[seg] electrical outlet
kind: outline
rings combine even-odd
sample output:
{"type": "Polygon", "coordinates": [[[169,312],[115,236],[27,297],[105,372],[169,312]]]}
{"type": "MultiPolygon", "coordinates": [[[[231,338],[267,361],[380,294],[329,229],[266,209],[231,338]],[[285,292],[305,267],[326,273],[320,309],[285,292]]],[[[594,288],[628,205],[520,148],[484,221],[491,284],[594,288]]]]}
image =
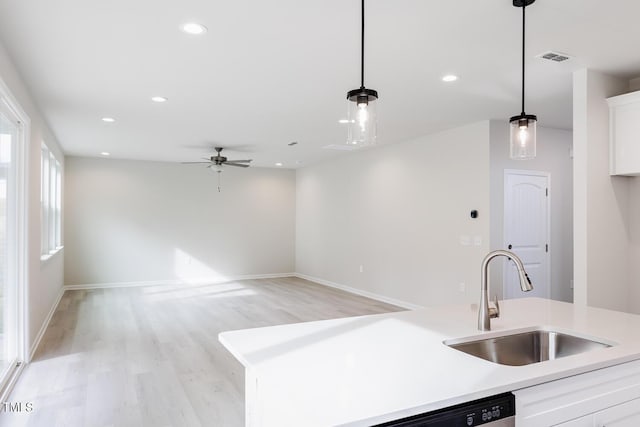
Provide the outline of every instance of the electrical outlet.
{"type": "Polygon", "coordinates": [[[459,290],[462,294],[463,293],[466,291],[466,285],[463,281],[462,283],[459,283],[459,290]]]}
{"type": "Polygon", "coordinates": [[[363,273],[364,270],[363,265],[360,265],[359,268],[359,272],[362,273],[363,273]]]}

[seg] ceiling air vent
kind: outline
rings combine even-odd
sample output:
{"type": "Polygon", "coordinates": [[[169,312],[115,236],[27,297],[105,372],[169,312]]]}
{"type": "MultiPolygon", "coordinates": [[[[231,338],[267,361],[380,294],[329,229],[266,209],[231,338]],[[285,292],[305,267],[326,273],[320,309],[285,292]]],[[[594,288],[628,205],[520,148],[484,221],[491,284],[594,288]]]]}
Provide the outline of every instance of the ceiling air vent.
{"type": "Polygon", "coordinates": [[[551,51],[538,55],[538,59],[539,58],[556,62],[563,62],[568,60],[572,58],[569,55],[551,51]]]}

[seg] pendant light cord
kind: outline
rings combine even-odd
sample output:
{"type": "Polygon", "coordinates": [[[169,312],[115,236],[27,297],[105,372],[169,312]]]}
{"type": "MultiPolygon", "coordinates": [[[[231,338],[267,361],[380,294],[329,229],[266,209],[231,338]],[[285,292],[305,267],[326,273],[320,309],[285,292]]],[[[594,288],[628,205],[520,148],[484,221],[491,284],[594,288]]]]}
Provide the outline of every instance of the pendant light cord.
{"type": "Polygon", "coordinates": [[[364,89],[364,45],[365,23],[365,1],[361,0],[361,21],[362,19],[361,28],[361,89],[364,89]]]}
{"type": "Polygon", "coordinates": [[[525,116],[525,22],[526,22],[525,18],[526,0],[524,0],[522,8],[522,101],[521,99],[522,105],[522,115],[525,116]]]}

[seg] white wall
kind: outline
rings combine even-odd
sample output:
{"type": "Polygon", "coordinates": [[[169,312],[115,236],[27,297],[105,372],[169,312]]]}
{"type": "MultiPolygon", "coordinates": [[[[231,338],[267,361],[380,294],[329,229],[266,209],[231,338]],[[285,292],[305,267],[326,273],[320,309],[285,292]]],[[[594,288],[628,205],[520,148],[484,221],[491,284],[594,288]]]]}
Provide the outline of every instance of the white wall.
{"type": "Polygon", "coordinates": [[[629,229],[630,240],[629,251],[630,264],[629,279],[629,302],[628,311],[635,313],[640,314],[640,177],[634,177],[629,179],[630,183],[629,193],[630,197],[630,207],[629,218],[630,222],[629,229]]]}
{"type": "Polygon", "coordinates": [[[296,267],[298,273],[361,291],[422,306],[464,301],[478,302],[480,279],[480,264],[489,247],[489,121],[469,125],[407,142],[377,147],[297,170],[296,267]],[[461,246],[460,236],[481,236],[480,246],[461,246]],[[471,219],[469,212],[474,209],[479,210],[479,219],[471,219]],[[460,292],[460,283],[466,283],[466,292],[460,292]]]}
{"type": "MultiPolygon", "coordinates": [[[[523,161],[509,159],[509,122],[491,121],[491,242],[491,249],[504,249],[504,170],[509,169],[542,171],[550,173],[551,241],[551,299],[573,302],[573,291],[570,286],[573,278],[573,227],[572,192],[573,180],[570,150],[572,143],[572,131],[538,127],[537,133],[537,155],[535,159],[523,161]]],[[[502,283],[502,264],[495,262],[491,269],[492,283],[502,283]]],[[[502,294],[500,287],[494,288],[498,296],[502,294]]]]}
{"type": "Polygon", "coordinates": [[[65,266],[65,283],[69,285],[151,281],[211,279],[251,275],[289,273],[294,271],[295,195],[295,171],[258,168],[237,169],[229,167],[222,174],[222,191],[217,193],[217,176],[203,165],[67,157],[66,162],[66,187],[65,210],[67,226],[65,232],[66,261],[65,266]]]}
{"type": "Polygon", "coordinates": [[[28,212],[26,223],[28,228],[27,247],[27,302],[28,306],[27,321],[28,346],[31,350],[45,321],[61,290],[63,283],[63,250],[46,261],[40,262],[40,148],[43,140],[64,166],[64,158],[57,141],[33,100],[19,73],[15,68],[4,47],[0,43],[0,77],[20,106],[30,118],[30,139],[27,151],[28,160],[27,181],[27,206],[28,212]]]}
{"type": "Polygon", "coordinates": [[[575,303],[618,310],[629,311],[632,307],[628,300],[631,295],[630,262],[638,264],[639,258],[630,259],[629,233],[632,225],[637,226],[640,217],[631,218],[630,187],[633,178],[609,176],[609,112],[606,98],[628,92],[628,82],[590,70],[581,70],[574,73],[574,246],[575,303]]]}

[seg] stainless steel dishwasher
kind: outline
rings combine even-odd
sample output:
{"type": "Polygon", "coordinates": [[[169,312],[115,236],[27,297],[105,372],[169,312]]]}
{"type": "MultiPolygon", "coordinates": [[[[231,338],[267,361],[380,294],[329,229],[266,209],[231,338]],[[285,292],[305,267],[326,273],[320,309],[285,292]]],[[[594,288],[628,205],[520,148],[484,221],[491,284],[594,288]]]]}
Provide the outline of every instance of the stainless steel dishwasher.
{"type": "Polygon", "coordinates": [[[495,427],[515,427],[515,399],[513,393],[505,393],[441,409],[434,411],[376,425],[378,427],[400,426],[405,427],[472,427],[476,426],[495,427]]]}

